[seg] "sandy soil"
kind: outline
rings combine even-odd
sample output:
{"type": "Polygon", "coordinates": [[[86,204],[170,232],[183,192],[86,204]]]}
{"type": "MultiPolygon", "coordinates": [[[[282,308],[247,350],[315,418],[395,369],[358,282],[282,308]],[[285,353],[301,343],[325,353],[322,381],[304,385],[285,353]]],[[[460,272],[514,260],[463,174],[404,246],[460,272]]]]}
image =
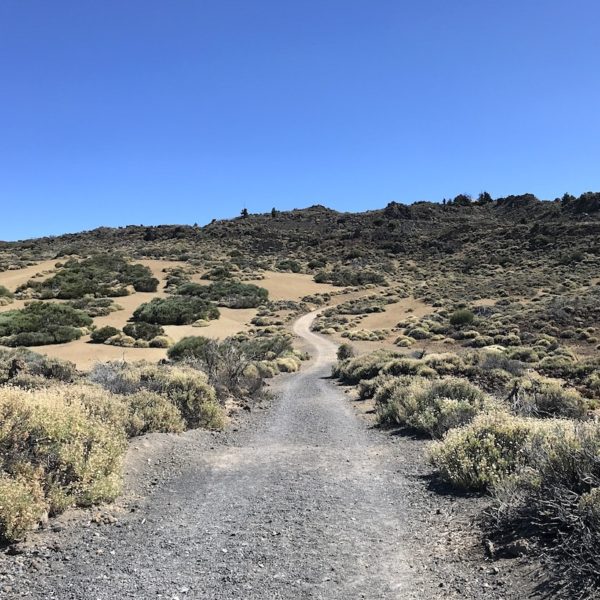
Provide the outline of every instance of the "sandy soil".
{"type": "Polygon", "coordinates": [[[249,281],[246,283],[251,283],[267,289],[271,300],[298,300],[307,295],[318,293],[324,293],[341,290],[329,284],[321,284],[314,282],[312,275],[306,274],[283,273],[275,272],[265,272],[265,279],[249,281]]]}
{"type": "MultiPolygon", "coordinates": [[[[0,284],[14,292],[16,288],[25,283],[41,272],[49,270],[54,270],[57,260],[48,260],[26,268],[17,270],[12,270],[0,272],[0,284]]],[[[39,279],[42,280],[47,277],[43,277],[39,279]]]]}

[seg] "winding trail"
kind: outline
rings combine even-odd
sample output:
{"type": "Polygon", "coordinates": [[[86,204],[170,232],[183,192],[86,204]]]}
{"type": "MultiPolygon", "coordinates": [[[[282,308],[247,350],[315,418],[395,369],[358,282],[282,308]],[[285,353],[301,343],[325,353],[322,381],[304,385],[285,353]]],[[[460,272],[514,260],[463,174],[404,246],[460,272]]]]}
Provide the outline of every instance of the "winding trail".
{"type": "Polygon", "coordinates": [[[314,313],[298,319],[294,332],[312,346],[313,361],[306,370],[282,379],[277,400],[249,429],[238,432],[223,446],[197,442],[202,437],[187,436],[181,448],[172,451],[166,477],[152,488],[151,498],[133,513],[123,513],[117,525],[78,527],[58,535],[58,549],[41,549],[37,567],[33,558],[25,564],[22,581],[12,588],[15,597],[41,598],[119,600],[124,598],[273,599],[402,599],[435,597],[424,592],[406,544],[410,496],[402,492],[410,482],[397,473],[386,446],[356,415],[342,392],[327,380],[335,357],[336,345],[309,330],[314,313]]]}

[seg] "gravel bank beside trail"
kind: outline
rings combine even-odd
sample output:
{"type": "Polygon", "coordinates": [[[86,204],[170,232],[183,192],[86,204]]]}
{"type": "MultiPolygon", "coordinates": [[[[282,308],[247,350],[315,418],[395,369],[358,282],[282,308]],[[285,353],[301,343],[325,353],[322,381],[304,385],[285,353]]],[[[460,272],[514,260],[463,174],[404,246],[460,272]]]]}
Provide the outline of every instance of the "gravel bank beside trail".
{"type": "Polygon", "coordinates": [[[433,494],[427,488],[422,442],[372,430],[355,412],[343,392],[327,379],[335,356],[335,344],[309,331],[312,314],[298,320],[294,330],[312,348],[313,362],[300,374],[282,376],[273,386],[278,395],[271,406],[255,409],[230,432],[215,434],[199,431],[178,436],[154,435],[134,441],[128,456],[126,494],[116,505],[99,510],[68,514],[15,550],[20,554],[0,556],[0,597],[73,600],[138,598],[259,599],[344,599],[517,598],[525,595],[511,592],[511,565],[491,568],[478,553],[465,501],[433,494]]]}

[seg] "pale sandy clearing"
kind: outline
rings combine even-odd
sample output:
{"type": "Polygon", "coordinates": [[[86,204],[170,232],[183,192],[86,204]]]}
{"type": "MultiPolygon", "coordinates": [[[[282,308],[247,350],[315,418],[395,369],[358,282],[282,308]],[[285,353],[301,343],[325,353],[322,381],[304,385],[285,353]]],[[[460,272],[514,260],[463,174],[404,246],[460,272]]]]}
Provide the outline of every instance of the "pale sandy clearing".
{"type": "Polygon", "coordinates": [[[385,306],[385,312],[381,313],[373,313],[366,316],[360,323],[360,328],[370,330],[387,329],[395,327],[397,323],[405,319],[410,316],[414,316],[420,318],[432,313],[434,309],[420,300],[410,297],[385,306]]]}
{"type": "MultiPolygon", "coordinates": [[[[17,270],[12,270],[0,272],[0,285],[2,285],[13,292],[21,285],[25,283],[41,272],[51,270],[55,270],[55,265],[58,261],[55,259],[42,262],[32,266],[17,270]]],[[[45,277],[38,279],[41,280],[45,279],[45,277]]]]}
{"type": "Polygon", "coordinates": [[[246,282],[265,288],[269,291],[269,299],[274,300],[293,300],[297,301],[307,295],[319,293],[328,293],[334,291],[339,291],[340,288],[328,284],[316,283],[311,274],[303,274],[272,272],[264,272],[265,279],[259,280],[251,280],[246,282]]]}

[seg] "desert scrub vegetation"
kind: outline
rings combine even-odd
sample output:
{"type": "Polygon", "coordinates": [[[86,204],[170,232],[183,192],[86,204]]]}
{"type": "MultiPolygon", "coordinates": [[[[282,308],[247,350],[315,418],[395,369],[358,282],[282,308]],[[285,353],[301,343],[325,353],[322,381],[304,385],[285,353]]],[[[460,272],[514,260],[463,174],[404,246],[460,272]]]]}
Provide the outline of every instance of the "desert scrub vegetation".
{"type": "Polygon", "coordinates": [[[255,308],[266,302],[268,298],[268,291],[264,288],[255,285],[232,281],[218,281],[207,285],[203,285],[195,283],[188,283],[184,284],[177,289],[177,294],[185,296],[190,296],[213,302],[219,306],[231,308],[255,308]]]}
{"type": "Polygon", "coordinates": [[[191,296],[173,296],[165,298],[155,298],[148,302],[143,304],[134,311],[133,316],[133,321],[142,322],[159,325],[187,325],[199,320],[211,320],[218,319],[220,315],[218,308],[210,302],[203,299],[191,296]]]}
{"type": "Polygon", "coordinates": [[[226,421],[224,411],[217,401],[215,390],[208,382],[207,376],[198,370],[185,366],[155,365],[141,362],[132,364],[122,363],[101,363],[94,368],[90,375],[90,380],[112,393],[127,396],[143,391],[153,392],[165,397],[177,408],[188,428],[221,429],[226,421]]]}
{"type": "Polygon", "coordinates": [[[86,296],[99,297],[114,297],[129,295],[128,286],[132,286],[135,291],[146,292],[153,292],[157,290],[158,280],[152,276],[150,269],[140,264],[131,264],[122,256],[115,254],[99,254],[81,261],[71,259],[64,263],[58,272],[48,279],[41,281],[31,280],[17,289],[17,295],[21,297],[33,297],[41,299],[80,299],[86,296]]]}
{"type": "Polygon", "coordinates": [[[402,378],[392,379],[381,387],[375,395],[375,399],[380,423],[405,426],[428,434],[433,437],[438,438],[451,429],[468,423],[477,415],[483,412],[492,411],[495,407],[494,401],[481,390],[464,379],[453,378],[435,379],[428,379],[420,377],[414,377],[407,381],[402,378]]]}
{"type": "Polygon", "coordinates": [[[226,423],[225,412],[205,374],[186,366],[115,363],[98,364],[88,377],[77,373],[73,365],[20,349],[0,352],[0,401],[0,540],[11,542],[20,539],[40,522],[70,506],[87,506],[113,499],[120,491],[122,459],[128,438],[152,432],[180,432],[189,428],[221,429],[226,423]]]}
{"type": "Polygon", "coordinates": [[[329,283],[333,285],[342,287],[347,286],[360,286],[370,284],[384,285],[386,282],[385,276],[375,270],[356,268],[338,268],[331,271],[320,271],[313,276],[316,283],[329,283]]]}
{"type": "Polygon", "coordinates": [[[69,301],[66,303],[73,308],[83,311],[89,316],[93,318],[97,317],[106,316],[123,308],[115,303],[113,299],[109,298],[97,298],[89,296],[78,299],[69,301]]]}
{"type": "Polygon", "coordinates": [[[0,314],[0,345],[13,347],[22,346],[33,346],[64,343],[80,338],[84,333],[85,329],[91,326],[93,321],[87,314],[64,304],[40,302],[32,302],[23,309],[7,311],[0,314]]]}
{"type": "Polygon", "coordinates": [[[13,302],[13,297],[14,297],[13,293],[4,286],[0,284],[0,306],[5,306],[13,302]]]}
{"type": "Polygon", "coordinates": [[[8,541],[18,539],[47,515],[55,514],[72,505],[88,505],[113,499],[120,491],[121,461],[125,446],[124,434],[90,415],[82,404],[66,396],[60,388],[30,391],[5,387],[0,389],[0,463],[1,467],[0,502],[0,537],[8,541]]]}
{"type": "Polygon", "coordinates": [[[221,396],[234,395],[249,396],[262,387],[262,379],[272,377],[281,372],[296,372],[300,367],[301,357],[292,350],[290,335],[274,334],[272,335],[248,337],[242,336],[229,337],[222,341],[196,336],[183,338],[168,350],[168,356],[170,360],[194,366],[207,374],[209,379],[221,396]]]}

